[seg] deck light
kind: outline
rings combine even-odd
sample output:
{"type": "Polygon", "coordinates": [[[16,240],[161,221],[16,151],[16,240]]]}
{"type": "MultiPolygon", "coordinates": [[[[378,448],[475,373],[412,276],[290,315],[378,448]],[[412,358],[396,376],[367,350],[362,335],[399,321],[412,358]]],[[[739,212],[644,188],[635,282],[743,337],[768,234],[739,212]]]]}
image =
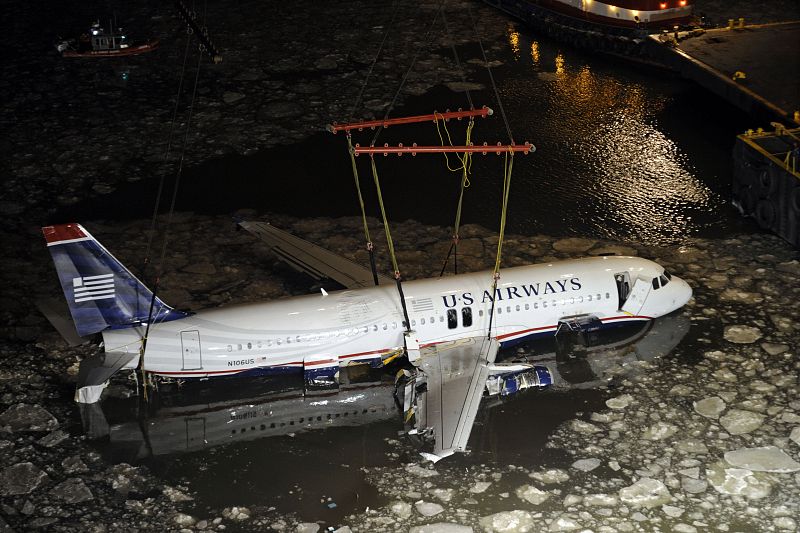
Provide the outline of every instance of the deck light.
{"type": "Polygon", "coordinates": [[[661,4],[660,2],[660,9],[665,9],[667,8],[667,4],[666,2],[662,2],[661,4]]]}

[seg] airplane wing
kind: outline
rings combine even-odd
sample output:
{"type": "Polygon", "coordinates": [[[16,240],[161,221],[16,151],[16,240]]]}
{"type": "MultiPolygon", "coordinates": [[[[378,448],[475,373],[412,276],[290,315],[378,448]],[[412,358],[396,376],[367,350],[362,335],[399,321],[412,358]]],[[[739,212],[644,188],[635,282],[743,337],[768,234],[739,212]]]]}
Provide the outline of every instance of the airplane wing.
{"type": "Polygon", "coordinates": [[[494,361],[499,348],[497,340],[484,337],[474,337],[440,344],[421,349],[421,358],[417,363],[419,371],[425,374],[426,392],[417,396],[416,424],[418,431],[430,431],[434,439],[433,454],[424,454],[428,458],[435,461],[459,451],[465,450],[490,371],[489,367],[494,361]]]}
{"type": "MultiPolygon", "coordinates": [[[[267,244],[272,252],[294,269],[308,274],[318,280],[324,278],[332,279],[347,288],[356,288],[374,286],[373,274],[370,270],[352,261],[264,222],[248,221],[241,221],[237,224],[244,229],[254,234],[267,244]]],[[[379,275],[379,284],[394,283],[391,279],[385,276],[379,275]]]]}

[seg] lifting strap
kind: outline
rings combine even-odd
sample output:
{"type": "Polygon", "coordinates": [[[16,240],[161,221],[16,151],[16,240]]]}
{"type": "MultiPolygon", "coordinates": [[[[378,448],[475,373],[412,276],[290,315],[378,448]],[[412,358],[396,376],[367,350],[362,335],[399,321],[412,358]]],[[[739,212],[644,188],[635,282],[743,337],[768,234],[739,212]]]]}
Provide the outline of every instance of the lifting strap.
{"type": "Polygon", "coordinates": [[[394,271],[394,277],[396,282],[405,321],[407,333],[411,331],[411,327],[401,282],[401,274],[399,270],[394,247],[384,205],[379,179],[375,162],[374,156],[370,156],[372,171],[377,193],[380,208],[386,237],[391,260],[394,271]]]}
{"type": "Polygon", "coordinates": [[[489,315],[488,338],[491,339],[491,333],[495,307],[497,284],[500,277],[499,273],[502,255],[502,248],[504,240],[504,236],[507,217],[507,211],[514,157],[514,151],[509,151],[506,155],[504,166],[504,170],[503,191],[499,235],[495,263],[493,271],[492,296],[492,303],[489,315]]]}
{"type": "MultiPolygon", "coordinates": [[[[458,202],[457,206],[451,245],[440,272],[440,278],[444,275],[451,254],[454,260],[454,273],[458,275],[457,248],[459,240],[459,230],[463,204],[464,190],[470,185],[469,178],[472,162],[472,152],[465,152],[463,156],[455,155],[461,163],[461,167],[453,169],[450,166],[449,160],[446,153],[444,153],[448,170],[453,171],[462,170],[462,177],[458,202]]],[[[471,144],[471,136],[474,125],[474,120],[471,116],[467,127],[465,145],[468,146],[471,144]]],[[[438,120],[435,122],[442,146],[444,146],[444,140],[441,134],[438,120]]],[[[446,125],[443,120],[444,129],[447,135],[448,141],[452,147],[452,141],[446,125]]]]}
{"type": "Polygon", "coordinates": [[[348,152],[350,156],[352,169],[359,203],[361,211],[363,225],[366,242],[366,246],[369,254],[371,270],[373,275],[374,284],[377,286],[379,283],[374,253],[374,247],[370,237],[368,225],[366,218],[365,207],[361,190],[360,183],[350,132],[348,131],[346,136],[348,144],[348,152]]]}

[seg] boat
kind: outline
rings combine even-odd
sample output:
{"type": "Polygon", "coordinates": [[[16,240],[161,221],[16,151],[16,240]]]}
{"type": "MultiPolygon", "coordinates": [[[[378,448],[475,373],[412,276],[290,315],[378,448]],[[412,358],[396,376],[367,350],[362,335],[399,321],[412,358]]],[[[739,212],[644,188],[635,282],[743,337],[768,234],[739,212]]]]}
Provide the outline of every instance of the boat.
{"type": "Polygon", "coordinates": [[[140,44],[131,44],[122,29],[118,28],[116,33],[113,29],[108,33],[98,22],[94,22],[88,32],[84,33],[77,39],[60,40],[56,45],[56,49],[61,53],[62,57],[82,58],[89,57],[111,57],[135,55],[152,51],[156,49],[159,43],[159,39],[152,39],[140,44]]]}
{"type": "Polygon", "coordinates": [[[484,0],[489,4],[506,12],[530,26],[557,40],[570,43],[577,47],[599,52],[629,55],[642,54],[642,46],[649,34],[694,27],[693,0],[484,0]]]}

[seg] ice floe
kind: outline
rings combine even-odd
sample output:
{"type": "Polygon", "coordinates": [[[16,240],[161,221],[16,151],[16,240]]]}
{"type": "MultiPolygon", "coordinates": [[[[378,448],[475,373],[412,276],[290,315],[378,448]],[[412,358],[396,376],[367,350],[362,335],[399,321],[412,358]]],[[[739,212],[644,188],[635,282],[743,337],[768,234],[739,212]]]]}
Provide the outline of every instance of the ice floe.
{"type": "Polygon", "coordinates": [[[762,337],[761,331],[756,327],[744,325],[733,325],[725,328],[724,333],[724,338],[730,342],[740,344],[749,344],[753,343],[762,337]]]}
{"type": "Polygon", "coordinates": [[[662,481],[650,478],[642,478],[634,483],[634,484],[619,490],[619,497],[621,501],[634,507],[641,507],[650,508],[669,503],[673,500],[669,491],[662,481]]]}
{"type": "Polygon", "coordinates": [[[538,505],[546,501],[551,495],[547,492],[539,489],[533,486],[527,484],[520,487],[516,490],[516,495],[520,498],[534,505],[538,505]]]}
{"type": "Polygon", "coordinates": [[[726,404],[724,400],[718,396],[712,396],[693,403],[693,405],[696,412],[701,415],[708,418],[716,418],[726,409],[726,404]]]}
{"type": "Polygon", "coordinates": [[[738,435],[752,432],[761,426],[764,420],[764,416],[760,414],[751,411],[738,409],[732,409],[718,419],[721,425],[732,435],[738,435]]]}
{"type": "Polygon", "coordinates": [[[707,469],[706,474],[708,480],[715,489],[722,494],[735,495],[740,495],[752,499],[761,499],[770,495],[772,485],[764,475],[756,473],[748,469],[727,467],[726,462],[716,462],[707,469]]]}
{"type": "Polygon", "coordinates": [[[766,446],[755,448],[747,448],[726,452],[723,457],[730,465],[755,471],[765,472],[786,473],[800,471],[800,464],[789,456],[782,450],[774,446],[766,446]]]}
{"type": "Polygon", "coordinates": [[[489,533],[526,533],[533,530],[536,524],[533,517],[529,512],[522,510],[514,510],[512,511],[500,512],[480,518],[479,522],[482,528],[489,533]]]}

